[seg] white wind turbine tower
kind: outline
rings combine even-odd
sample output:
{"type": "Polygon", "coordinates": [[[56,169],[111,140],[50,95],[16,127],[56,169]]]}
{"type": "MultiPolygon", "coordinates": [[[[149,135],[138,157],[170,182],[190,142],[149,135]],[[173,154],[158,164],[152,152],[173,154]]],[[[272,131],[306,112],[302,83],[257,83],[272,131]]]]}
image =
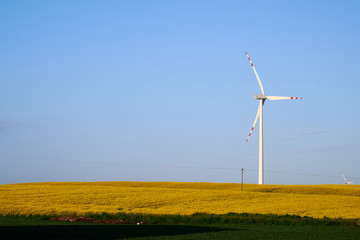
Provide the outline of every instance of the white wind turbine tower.
{"type": "Polygon", "coordinates": [[[250,58],[247,53],[248,52],[245,52],[250,62],[253,69],[261,90],[262,94],[263,95],[255,95],[254,98],[258,100],[259,100],[259,106],[254,123],[252,127],[249,135],[246,140],[246,142],[248,141],[251,135],[255,125],[260,115],[259,130],[259,170],[258,183],[260,184],[264,184],[264,163],[263,142],[263,106],[266,99],[272,100],[276,100],[297,99],[303,99],[300,97],[294,97],[272,96],[266,96],[261,82],[253,64],[250,58]]]}

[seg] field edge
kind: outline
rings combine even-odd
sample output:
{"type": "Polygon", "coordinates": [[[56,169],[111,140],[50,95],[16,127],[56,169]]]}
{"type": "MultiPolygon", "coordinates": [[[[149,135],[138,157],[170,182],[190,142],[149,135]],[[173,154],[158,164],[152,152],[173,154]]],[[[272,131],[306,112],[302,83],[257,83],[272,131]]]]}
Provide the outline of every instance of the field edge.
{"type": "MultiPolygon", "coordinates": [[[[234,213],[230,212],[226,214],[214,214],[199,212],[189,215],[161,214],[154,214],[132,213],[121,212],[114,214],[104,212],[102,213],[86,213],[81,217],[89,219],[98,220],[104,222],[121,221],[125,224],[139,224],[184,225],[245,225],[271,225],[294,226],[330,226],[353,227],[360,227],[360,219],[327,218],[329,217],[317,218],[294,215],[259,214],[247,213],[234,213]]],[[[28,216],[22,215],[0,215],[0,226],[4,226],[7,222],[16,221],[17,218],[19,222],[25,221],[23,222],[26,223],[32,219],[44,220],[53,222],[65,215],[32,215],[28,216]]],[[[75,222],[81,222],[81,218],[67,215],[66,217],[71,220],[55,221],[58,222],[62,222],[66,221],[75,222]]]]}

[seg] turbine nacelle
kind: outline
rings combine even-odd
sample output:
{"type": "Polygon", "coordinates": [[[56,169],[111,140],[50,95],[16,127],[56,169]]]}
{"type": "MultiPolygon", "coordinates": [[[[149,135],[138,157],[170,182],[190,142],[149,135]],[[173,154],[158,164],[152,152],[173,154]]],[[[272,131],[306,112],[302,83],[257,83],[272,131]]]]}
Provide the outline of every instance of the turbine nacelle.
{"type": "Polygon", "coordinates": [[[266,95],[254,95],[254,98],[258,100],[262,99],[265,100],[267,98],[266,95]]]}

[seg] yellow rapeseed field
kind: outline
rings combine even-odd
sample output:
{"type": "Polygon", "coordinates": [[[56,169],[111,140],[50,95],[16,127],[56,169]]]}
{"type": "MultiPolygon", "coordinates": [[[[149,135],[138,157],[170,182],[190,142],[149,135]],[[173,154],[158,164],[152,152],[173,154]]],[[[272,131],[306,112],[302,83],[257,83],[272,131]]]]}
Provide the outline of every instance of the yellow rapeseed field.
{"type": "Polygon", "coordinates": [[[324,216],[332,218],[360,218],[360,185],[265,185],[245,184],[242,192],[240,184],[218,183],[188,183],[166,182],[51,182],[47,183],[29,183],[0,185],[0,215],[82,215],[89,212],[96,213],[106,212],[114,214],[120,212],[158,214],[178,214],[185,215],[200,212],[222,214],[230,212],[243,213],[278,214],[282,215],[287,214],[322,218],[324,216]]]}

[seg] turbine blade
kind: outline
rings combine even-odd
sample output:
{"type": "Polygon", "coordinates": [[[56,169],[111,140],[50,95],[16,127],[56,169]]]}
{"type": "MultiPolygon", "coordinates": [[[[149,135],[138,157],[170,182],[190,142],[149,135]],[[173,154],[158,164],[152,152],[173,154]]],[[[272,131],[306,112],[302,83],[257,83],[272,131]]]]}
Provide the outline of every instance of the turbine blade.
{"type": "Polygon", "coordinates": [[[346,183],[347,181],[344,175],[341,176],[344,178],[344,182],[346,183]]]}
{"type": "Polygon", "coordinates": [[[273,100],[280,100],[295,99],[302,99],[302,97],[291,97],[275,96],[266,96],[266,99],[273,100]]]}
{"type": "Polygon", "coordinates": [[[260,87],[263,95],[265,95],[262,84],[257,73],[255,68],[251,60],[246,51],[245,52],[246,56],[247,54],[248,59],[250,62],[255,74],[260,87]]]}
{"type": "Polygon", "coordinates": [[[252,131],[253,131],[257,121],[260,113],[261,103],[263,101],[259,101],[259,107],[256,115],[255,120],[253,124],[250,132],[246,140],[247,143],[252,133],[252,131]]]}

